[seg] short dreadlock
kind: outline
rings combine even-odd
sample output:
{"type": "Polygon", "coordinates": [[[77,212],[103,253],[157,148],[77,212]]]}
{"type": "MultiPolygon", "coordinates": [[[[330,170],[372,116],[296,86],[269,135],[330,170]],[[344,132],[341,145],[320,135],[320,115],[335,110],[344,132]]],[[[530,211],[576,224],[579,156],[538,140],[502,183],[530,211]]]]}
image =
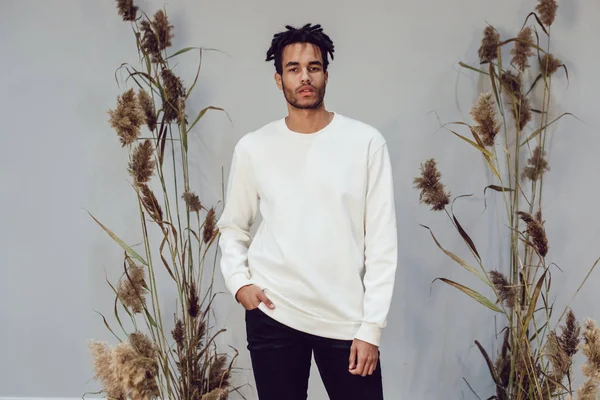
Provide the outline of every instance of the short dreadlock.
{"type": "Polygon", "coordinates": [[[332,61],[334,57],[334,44],[328,35],[324,33],[320,24],[314,25],[308,23],[299,29],[289,25],[285,26],[287,31],[276,33],[273,37],[271,45],[266,54],[267,56],[265,61],[269,61],[274,60],[276,71],[281,75],[283,70],[282,63],[282,53],[285,46],[295,43],[310,43],[319,47],[323,58],[323,68],[326,72],[329,63],[328,58],[328,52],[331,56],[332,61]]]}

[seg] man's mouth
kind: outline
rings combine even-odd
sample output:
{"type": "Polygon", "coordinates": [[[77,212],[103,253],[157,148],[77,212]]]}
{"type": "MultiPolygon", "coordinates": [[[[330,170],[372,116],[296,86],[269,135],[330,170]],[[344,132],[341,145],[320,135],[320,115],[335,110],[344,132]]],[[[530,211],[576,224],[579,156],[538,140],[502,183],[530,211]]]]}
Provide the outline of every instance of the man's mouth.
{"type": "Polygon", "coordinates": [[[314,92],[314,89],[310,87],[304,87],[299,90],[299,93],[304,94],[309,94],[314,92]]]}

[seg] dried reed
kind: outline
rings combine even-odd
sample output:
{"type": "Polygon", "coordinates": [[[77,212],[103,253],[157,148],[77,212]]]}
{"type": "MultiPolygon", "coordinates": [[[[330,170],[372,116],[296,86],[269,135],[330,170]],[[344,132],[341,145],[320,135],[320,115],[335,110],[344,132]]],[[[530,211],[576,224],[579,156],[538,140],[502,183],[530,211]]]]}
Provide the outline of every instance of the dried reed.
{"type": "Polygon", "coordinates": [[[173,58],[198,48],[188,48],[169,54],[173,36],[173,28],[165,11],[159,10],[150,18],[131,0],[116,0],[117,11],[123,20],[131,23],[142,65],[141,70],[124,64],[129,77],[139,88],[137,92],[130,88],[118,96],[115,108],[108,111],[109,122],[122,146],[128,150],[129,160],[127,167],[137,198],[144,252],[138,253],[92,216],[101,227],[125,252],[123,274],[115,286],[108,281],[115,295],[114,317],[123,334],[117,334],[105,316],[101,314],[105,325],[118,341],[114,347],[103,341],[90,340],[89,348],[94,358],[95,377],[103,387],[101,392],[111,399],[226,400],[235,389],[230,383],[234,356],[217,353],[215,339],[224,329],[214,332],[210,319],[214,297],[212,282],[203,285],[205,259],[218,237],[215,207],[205,208],[200,199],[190,188],[187,137],[192,128],[209,109],[224,110],[213,106],[201,110],[190,125],[185,114],[185,104],[197,80],[188,88],[168,64],[173,58]],[[173,318],[173,328],[168,328],[167,319],[161,311],[163,284],[176,289],[178,309],[173,318]],[[166,144],[171,144],[173,177],[170,183],[164,168],[166,144]],[[156,271],[162,265],[172,280],[159,283],[156,271]],[[155,244],[153,233],[157,233],[162,238],[155,244]],[[129,317],[129,322],[125,318],[122,309],[129,317]],[[181,208],[179,198],[185,205],[181,208]],[[160,257],[157,263],[156,252],[160,257]]]}
{"type": "MultiPolygon", "coordinates": [[[[548,127],[569,113],[565,113],[549,122],[552,81],[561,67],[568,73],[566,66],[550,53],[551,36],[549,28],[556,20],[557,3],[553,0],[539,0],[535,11],[528,15],[522,28],[515,37],[503,40],[493,26],[485,27],[478,54],[480,64],[488,64],[485,70],[460,62],[461,67],[477,72],[489,88],[480,93],[471,111],[472,122],[454,122],[442,126],[481,153],[495,180],[485,188],[501,194],[511,237],[510,246],[510,265],[503,267],[495,260],[487,260],[480,255],[475,243],[448,206],[450,201],[435,160],[430,158],[421,166],[421,174],[414,179],[415,187],[420,192],[419,201],[428,205],[435,211],[444,211],[473,256],[476,267],[442,247],[431,231],[436,245],[449,257],[485,283],[490,296],[446,278],[438,278],[503,317],[505,324],[501,350],[493,357],[476,341],[490,372],[495,387],[494,394],[485,398],[499,400],[596,399],[600,382],[600,331],[591,319],[587,319],[582,333],[574,313],[567,304],[559,317],[555,318],[556,310],[549,300],[552,280],[552,264],[548,260],[550,246],[542,214],[543,178],[550,169],[546,145],[548,127]],[[575,390],[573,372],[574,356],[581,351],[587,359],[582,368],[585,379],[575,390]],[[533,39],[535,26],[547,35],[547,49],[542,49],[533,39]],[[531,84],[527,84],[533,55],[539,60],[539,72],[531,84]],[[474,141],[450,129],[446,125],[468,126],[474,141]],[[512,44],[510,64],[502,63],[502,48],[512,44]],[[529,151],[530,156],[524,164],[521,155],[524,145],[529,151]],[[505,165],[500,164],[499,152],[507,156],[505,165]],[[527,25],[531,16],[535,17],[533,26],[527,25]],[[514,123],[507,123],[507,116],[512,116],[514,123]],[[507,178],[498,171],[507,170],[507,178]]],[[[592,266],[582,285],[599,262],[600,257],[592,266]]]]}

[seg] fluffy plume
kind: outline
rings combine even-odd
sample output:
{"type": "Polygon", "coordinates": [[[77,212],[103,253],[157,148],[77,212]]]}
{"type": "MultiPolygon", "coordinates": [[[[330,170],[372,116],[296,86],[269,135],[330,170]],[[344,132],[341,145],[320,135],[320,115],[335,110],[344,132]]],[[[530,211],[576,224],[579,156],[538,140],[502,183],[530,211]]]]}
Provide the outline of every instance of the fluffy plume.
{"type": "Polygon", "coordinates": [[[480,94],[476,103],[470,112],[477,124],[473,129],[477,135],[481,138],[482,142],[485,146],[494,146],[495,138],[500,129],[500,124],[496,119],[495,104],[491,93],[485,92],[480,94]]]}
{"type": "Polygon", "coordinates": [[[228,384],[229,374],[229,370],[226,364],[227,362],[227,355],[216,355],[213,360],[210,367],[209,380],[209,391],[217,388],[226,387],[228,384]]]}
{"type": "Polygon", "coordinates": [[[519,69],[523,71],[529,67],[529,62],[528,58],[534,54],[532,46],[534,42],[533,41],[533,32],[531,27],[524,27],[520,32],[518,36],[519,40],[515,41],[515,45],[511,51],[512,56],[512,63],[519,69]]]}
{"type": "Polygon", "coordinates": [[[552,370],[549,375],[549,379],[542,383],[541,386],[544,392],[543,398],[551,398],[551,395],[554,394],[557,389],[570,368],[571,364],[571,359],[560,345],[555,331],[549,332],[545,347],[545,354],[552,364],[552,370]]]}
{"type": "Polygon", "coordinates": [[[420,192],[420,202],[431,206],[431,210],[438,211],[443,210],[450,201],[450,193],[445,191],[445,186],[440,182],[441,174],[437,168],[436,162],[434,159],[430,159],[421,165],[421,177],[415,177],[413,182],[415,186],[420,192]]]}
{"type": "Polygon", "coordinates": [[[581,349],[587,359],[585,364],[582,367],[582,371],[587,377],[600,373],[600,330],[593,320],[587,318],[584,323],[583,340],[581,349]]]}
{"type": "Polygon", "coordinates": [[[587,318],[584,323],[583,342],[580,347],[586,357],[586,361],[581,369],[587,380],[577,389],[578,400],[595,400],[597,396],[600,383],[600,330],[593,320],[587,318]]]}
{"type": "Polygon", "coordinates": [[[161,206],[158,201],[153,192],[146,184],[141,184],[139,185],[142,196],[141,195],[142,202],[148,213],[153,216],[156,220],[161,221],[163,220],[163,214],[161,206]]]}
{"type": "Polygon", "coordinates": [[[198,298],[196,286],[194,282],[192,282],[192,283],[189,290],[188,297],[188,311],[189,315],[193,318],[195,318],[198,316],[200,307],[199,300],[199,296],[198,298]]]}
{"type": "Polygon", "coordinates": [[[493,270],[489,272],[491,281],[499,295],[500,299],[506,306],[510,308],[514,307],[514,301],[516,296],[516,292],[515,287],[512,287],[505,276],[501,273],[497,271],[493,270]]]}
{"type": "Polygon", "coordinates": [[[187,205],[189,210],[191,211],[200,212],[202,208],[202,205],[198,195],[192,192],[185,192],[182,196],[187,205]]]}
{"type": "Polygon", "coordinates": [[[521,177],[523,179],[527,178],[532,181],[538,180],[545,172],[550,170],[549,164],[546,159],[546,155],[545,151],[541,149],[539,145],[533,150],[532,156],[528,160],[528,165],[524,167],[521,177]]]}
{"type": "Polygon", "coordinates": [[[500,36],[496,30],[491,26],[487,26],[484,31],[484,32],[480,47],[478,51],[480,62],[483,63],[490,62],[497,59],[497,51],[500,41],[500,36]]]}
{"type": "Polygon", "coordinates": [[[180,124],[187,124],[187,116],[185,112],[186,110],[185,104],[185,100],[181,97],[178,101],[178,105],[177,107],[178,113],[178,117],[177,117],[179,125],[180,124]]]}
{"type": "Polygon", "coordinates": [[[117,97],[117,105],[115,109],[108,111],[110,124],[115,130],[120,139],[122,146],[129,145],[133,143],[140,135],[140,128],[144,121],[145,120],[143,111],[138,102],[135,93],[132,88],[117,97]]]}
{"type": "Polygon", "coordinates": [[[182,80],[178,77],[169,69],[161,69],[161,75],[165,92],[165,98],[163,101],[164,118],[167,123],[178,121],[180,101],[185,95],[185,89],[182,80]]]}
{"type": "Polygon", "coordinates": [[[543,219],[541,210],[539,208],[538,210],[535,214],[535,219],[543,225],[546,222],[543,219]]]}
{"type": "Polygon", "coordinates": [[[125,399],[125,394],[122,388],[118,377],[115,373],[113,366],[113,356],[112,351],[106,342],[92,340],[88,342],[88,346],[92,354],[94,361],[94,365],[95,379],[97,379],[103,384],[108,399],[125,399]]]}
{"type": "Polygon", "coordinates": [[[556,15],[558,6],[556,0],[540,0],[536,6],[536,10],[542,23],[548,27],[554,22],[556,15]]]}
{"type": "Polygon", "coordinates": [[[121,387],[129,394],[132,399],[150,399],[158,396],[159,392],[156,378],[158,371],[158,366],[155,361],[139,355],[129,342],[124,342],[117,345],[114,350],[114,367],[116,375],[120,378],[121,387]]]}
{"type": "Polygon", "coordinates": [[[175,322],[175,326],[171,333],[172,333],[173,338],[178,345],[179,346],[183,346],[183,344],[185,337],[185,330],[184,323],[179,319],[175,322]]]}
{"type": "Polygon", "coordinates": [[[524,127],[531,121],[532,117],[531,108],[530,104],[529,99],[522,94],[519,94],[515,103],[515,107],[513,109],[513,115],[518,124],[519,130],[523,130],[524,127]]]}
{"type": "Polygon", "coordinates": [[[600,373],[598,377],[591,377],[585,380],[583,384],[578,388],[577,393],[577,400],[597,400],[598,388],[598,383],[596,383],[600,381],[600,373]]]}
{"type": "Polygon", "coordinates": [[[500,383],[500,385],[497,385],[497,396],[500,398],[505,398],[505,391],[503,388],[507,388],[510,378],[511,358],[508,351],[509,345],[509,336],[510,332],[507,328],[504,333],[503,344],[495,363],[496,369],[500,383]]]}
{"type": "Polygon", "coordinates": [[[123,342],[111,349],[106,343],[97,341],[90,341],[89,346],[94,358],[94,365],[96,376],[102,383],[109,399],[124,400],[128,398],[134,399],[147,400],[158,397],[159,393],[156,377],[158,373],[158,365],[155,359],[156,354],[150,341],[143,334],[135,333],[130,336],[130,342],[123,342]],[[142,350],[136,350],[132,342],[142,350]]]}
{"type": "Polygon", "coordinates": [[[159,63],[163,61],[162,55],[161,55],[159,47],[159,43],[156,35],[153,30],[151,21],[143,20],[140,22],[141,40],[141,45],[144,52],[148,54],[152,63],[159,63]]]}
{"type": "Polygon", "coordinates": [[[124,21],[135,21],[138,9],[138,7],[134,5],[133,0],[117,0],[117,6],[119,15],[123,18],[124,21]]]}
{"type": "Polygon", "coordinates": [[[197,324],[196,337],[199,338],[198,345],[201,346],[202,344],[202,339],[204,336],[206,332],[206,320],[204,319],[200,319],[197,324]]]}
{"type": "Polygon", "coordinates": [[[227,389],[223,389],[217,388],[207,393],[202,396],[201,400],[227,400],[228,398],[229,393],[227,389]]]}
{"type": "Polygon", "coordinates": [[[548,243],[546,234],[544,228],[542,224],[539,220],[535,219],[529,214],[522,211],[516,212],[522,220],[527,224],[527,231],[533,244],[538,252],[539,252],[540,256],[545,257],[548,251],[548,243]]]}
{"type": "Polygon", "coordinates": [[[144,268],[136,264],[128,258],[129,265],[126,275],[122,277],[118,284],[117,290],[118,296],[122,303],[135,313],[139,313],[143,312],[146,303],[145,292],[146,285],[145,280],[145,272],[144,268]]]}
{"type": "Polygon", "coordinates": [[[560,382],[561,378],[567,373],[569,369],[571,364],[571,360],[568,355],[560,345],[559,340],[555,332],[551,331],[548,335],[547,346],[547,356],[550,360],[552,364],[553,371],[553,375],[556,380],[560,382]]]}
{"type": "Polygon", "coordinates": [[[129,341],[134,349],[135,349],[140,356],[156,360],[158,355],[158,349],[155,343],[150,340],[144,333],[140,332],[134,332],[129,335],[129,341]]]}
{"type": "Polygon", "coordinates": [[[503,72],[501,78],[501,82],[504,88],[509,91],[515,95],[519,95],[521,92],[522,85],[520,77],[509,70],[503,72]]]}
{"type": "Polygon", "coordinates": [[[148,182],[154,173],[155,163],[153,159],[153,146],[149,139],[146,139],[145,141],[138,145],[134,151],[129,163],[129,172],[137,185],[143,184],[148,182]]]}
{"type": "Polygon", "coordinates": [[[152,21],[144,20],[140,23],[140,29],[142,33],[141,43],[142,47],[147,54],[149,54],[153,63],[159,63],[163,62],[161,51],[171,46],[171,40],[173,37],[172,28],[174,26],[170,25],[167,17],[163,10],[158,10],[154,15],[152,21]]]}
{"type": "Polygon", "coordinates": [[[563,64],[560,60],[556,58],[550,53],[545,53],[540,60],[540,68],[543,75],[550,76],[556,72],[563,64]]]}
{"type": "Polygon", "coordinates": [[[144,89],[139,89],[138,94],[138,100],[141,107],[143,111],[145,116],[145,120],[146,124],[151,131],[155,131],[157,124],[157,116],[155,108],[152,99],[148,93],[144,89]]]}
{"type": "Polygon", "coordinates": [[[568,311],[566,320],[565,324],[562,328],[561,336],[558,337],[558,342],[563,350],[569,357],[573,357],[577,353],[580,340],[579,338],[581,329],[578,323],[572,310],[568,311]]]}
{"type": "Polygon", "coordinates": [[[209,243],[212,239],[215,233],[216,227],[216,221],[215,212],[212,207],[207,214],[206,219],[204,223],[203,235],[203,239],[205,243],[209,243]]]}
{"type": "Polygon", "coordinates": [[[158,46],[159,50],[164,50],[169,47],[170,47],[172,43],[171,40],[174,36],[173,31],[172,33],[173,27],[169,22],[168,18],[164,10],[160,9],[154,14],[152,25],[158,37],[158,46]]]}

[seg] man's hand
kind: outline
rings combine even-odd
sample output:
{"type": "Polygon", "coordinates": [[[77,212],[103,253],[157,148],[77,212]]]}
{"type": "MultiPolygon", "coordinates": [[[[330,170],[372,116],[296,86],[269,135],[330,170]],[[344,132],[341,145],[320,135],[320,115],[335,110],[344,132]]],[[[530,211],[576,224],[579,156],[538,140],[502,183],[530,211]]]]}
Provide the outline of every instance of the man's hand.
{"type": "Polygon", "coordinates": [[[362,341],[355,338],[351,347],[349,362],[349,372],[355,375],[360,375],[364,377],[367,375],[372,375],[377,366],[378,358],[378,346],[362,341]]]}
{"type": "Polygon", "coordinates": [[[271,301],[260,288],[255,285],[247,285],[239,289],[235,297],[237,301],[241,303],[243,307],[247,310],[252,310],[258,307],[258,305],[262,302],[266,305],[271,309],[274,309],[274,305],[271,301]]]}

